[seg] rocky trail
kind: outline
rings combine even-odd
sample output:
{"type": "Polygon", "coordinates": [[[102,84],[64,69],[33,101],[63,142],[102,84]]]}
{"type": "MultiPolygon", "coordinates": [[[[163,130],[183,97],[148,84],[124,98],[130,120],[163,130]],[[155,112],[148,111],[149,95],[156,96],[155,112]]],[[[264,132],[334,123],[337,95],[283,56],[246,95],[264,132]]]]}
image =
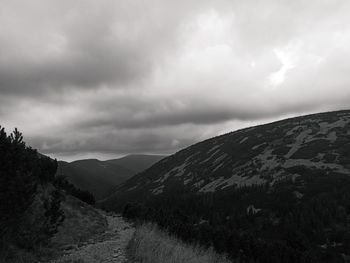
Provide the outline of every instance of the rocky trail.
{"type": "Polygon", "coordinates": [[[108,222],[108,229],[99,236],[84,243],[79,246],[72,246],[68,248],[65,251],[64,255],[57,259],[50,261],[50,263],[120,263],[129,262],[126,255],[126,247],[135,230],[133,226],[118,215],[107,215],[106,218],[108,222]]]}

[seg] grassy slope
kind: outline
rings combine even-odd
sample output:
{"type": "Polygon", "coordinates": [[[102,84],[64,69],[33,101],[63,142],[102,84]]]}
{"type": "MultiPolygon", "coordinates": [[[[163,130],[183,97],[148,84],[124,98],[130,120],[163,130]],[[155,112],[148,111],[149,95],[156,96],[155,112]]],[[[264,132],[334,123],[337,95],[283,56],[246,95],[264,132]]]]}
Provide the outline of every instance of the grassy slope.
{"type": "Polygon", "coordinates": [[[97,210],[91,206],[71,196],[66,196],[65,200],[62,202],[61,206],[64,212],[65,219],[61,226],[59,226],[58,231],[51,240],[49,247],[40,251],[38,256],[41,262],[48,262],[50,259],[58,257],[63,253],[65,249],[69,249],[73,247],[76,247],[104,232],[107,228],[107,222],[104,216],[97,210]]]}
{"type": "Polygon", "coordinates": [[[160,230],[155,225],[145,224],[137,228],[134,235],[129,244],[129,252],[134,259],[138,262],[149,263],[184,263],[182,262],[191,263],[225,263],[231,262],[223,256],[217,254],[211,249],[205,249],[188,245],[160,230]]]}
{"type": "Polygon", "coordinates": [[[107,227],[107,222],[104,216],[97,210],[91,206],[71,196],[67,196],[65,201],[63,202],[62,207],[65,215],[65,219],[62,225],[59,227],[58,232],[53,238],[52,241],[53,246],[63,247],[70,244],[78,244],[86,241],[94,236],[99,234],[105,231],[107,227]]]}
{"type": "Polygon", "coordinates": [[[61,204],[65,217],[63,224],[58,229],[58,233],[55,234],[48,247],[40,247],[33,251],[28,251],[17,247],[13,247],[8,251],[4,251],[0,253],[0,259],[0,263],[26,263],[47,262],[51,259],[60,256],[66,248],[73,247],[78,245],[92,238],[105,231],[107,227],[107,222],[104,216],[97,210],[91,206],[71,196],[66,196],[64,201],[61,204]],[[12,259],[3,260],[8,256],[2,253],[10,253],[12,259]]]}

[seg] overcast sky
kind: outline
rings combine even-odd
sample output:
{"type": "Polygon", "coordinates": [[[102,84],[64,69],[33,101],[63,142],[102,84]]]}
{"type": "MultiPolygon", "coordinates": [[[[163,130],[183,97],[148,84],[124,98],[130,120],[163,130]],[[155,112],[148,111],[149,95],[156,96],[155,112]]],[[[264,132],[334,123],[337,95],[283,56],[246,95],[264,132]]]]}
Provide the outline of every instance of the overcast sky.
{"type": "Polygon", "coordinates": [[[24,134],[26,141],[41,152],[60,159],[69,160],[90,157],[105,159],[129,153],[171,153],[196,142],[243,127],[306,113],[350,108],[350,0],[246,0],[242,1],[176,0],[30,0],[0,0],[0,124],[9,131],[17,126],[24,134]]]}

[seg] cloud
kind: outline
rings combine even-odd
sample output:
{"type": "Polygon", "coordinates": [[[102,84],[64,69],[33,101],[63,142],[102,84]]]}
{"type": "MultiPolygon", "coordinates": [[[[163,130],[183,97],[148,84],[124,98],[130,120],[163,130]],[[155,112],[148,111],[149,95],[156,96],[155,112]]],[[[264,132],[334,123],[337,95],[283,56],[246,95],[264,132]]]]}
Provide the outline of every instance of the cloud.
{"type": "Polygon", "coordinates": [[[58,156],[103,154],[118,155],[132,152],[169,153],[203,139],[246,126],[297,114],[346,108],[350,101],[350,77],[348,73],[350,57],[349,2],[344,0],[330,1],[279,1],[275,0],[263,1],[200,1],[194,0],[164,1],[158,0],[144,1],[80,0],[76,1],[36,0],[29,2],[14,0],[0,2],[0,117],[3,125],[10,128],[18,127],[23,131],[31,144],[46,153],[58,156]]]}
{"type": "Polygon", "coordinates": [[[23,3],[22,1],[2,2],[0,22],[3,26],[0,33],[1,44],[0,49],[2,56],[0,60],[0,84],[2,93],[16,93],[38,94],[70,88],[95,88],[101,85],[112,85],[116,88],[120,86],[124,88],[131,82],[141,79],[152,70],[152,65],[157,58],[161,54],[164,47],[171,43],[173,36],[171,16],[160,24],[157,20],[162,18],[161,9],[157,10],[157,6],[149,6],[142,2],[140,6],[127,5],[127,1],[119,1],[119,5],[111,1],[104,0],[97,3],[93,1],[50,1],[36,0],[31,3],[23,3]],[[157,17],[152,19],[151,15],[157,11],[157,17]]]}

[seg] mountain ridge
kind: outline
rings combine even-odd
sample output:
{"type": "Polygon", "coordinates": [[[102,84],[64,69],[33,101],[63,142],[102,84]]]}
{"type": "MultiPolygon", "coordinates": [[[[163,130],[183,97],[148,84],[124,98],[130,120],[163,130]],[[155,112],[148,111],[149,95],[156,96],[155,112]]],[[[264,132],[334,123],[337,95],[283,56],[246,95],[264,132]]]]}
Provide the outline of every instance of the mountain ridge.
{"type": "Polygon", "coordinates": [[[108,196],[111,191],[114,190],[117,185],[123,182],[140,171],[150,166],[155,162],[164,157],[163,156],[143,155],[128,155],[120,158],[103,161],[96,159],[83,159],[70,162],[58,161],[58,167],[57,174],[65,176],[72,184],[81,189],[91,191],[95,196],[97,200],[108,196]],[[130,163],[130,158],[133,163],[130,163]]]}
{"type": "Polygon", "coordinates": [[[120,185],[114,194],[98,203],[103,208],[114,211],[123,211],[124,216],[134,220],[155,222],[162,228],[186,242],[191,242],[212,248],[221,253],[225,253],[235,262],[254,262],[269,263],[288,262],[292,263],[307,262],[346,262],[350,255],[350,110],[307,115],[243,129],[218,136],[190,146],[162,160],[143,172],[139,173],[120,185]]]}
{"type": "Polygon", "coordinates": [[[115,159],[111,159],[104,161],[106,162],[116,164],[124,167],[134,171],[136,173],[135,174],[140,172],[150,167],[151,165],[149,164],[153,164],[157,162],[166,157],[165,155],[145,154],[130,154],[123,157],[115,159]]]}
{"type": "MultiPolygon", "coordinates": [[[[350,174],[350,167],[348,167],[348,159],[338,155],[342,153],[332,152],[338,148],[342,151],[348,151],[343,143],[349,144],[348,138],[350,127],[350,110],[345,110],[331,112],[319,113],[296,117],[238,130],[214,137],[190,146],[160,161],[145,171],[140,173],[121,184],[114,195],[120,197],[136,195],[143,196],[160,194],[178,187],[182,190],[197,192],[208,192],[227,189],[237,186],[267,183],[272,184],[279,180],[287,177],[292,178],[299,175],[295,170],[299,166],[308,169],[329,169],[335,172],[350,174]],[[345,167],[341,164],[346,161],[345,167]]],[[[105,202],[112,204],[113,196],[105,202]]]]}

